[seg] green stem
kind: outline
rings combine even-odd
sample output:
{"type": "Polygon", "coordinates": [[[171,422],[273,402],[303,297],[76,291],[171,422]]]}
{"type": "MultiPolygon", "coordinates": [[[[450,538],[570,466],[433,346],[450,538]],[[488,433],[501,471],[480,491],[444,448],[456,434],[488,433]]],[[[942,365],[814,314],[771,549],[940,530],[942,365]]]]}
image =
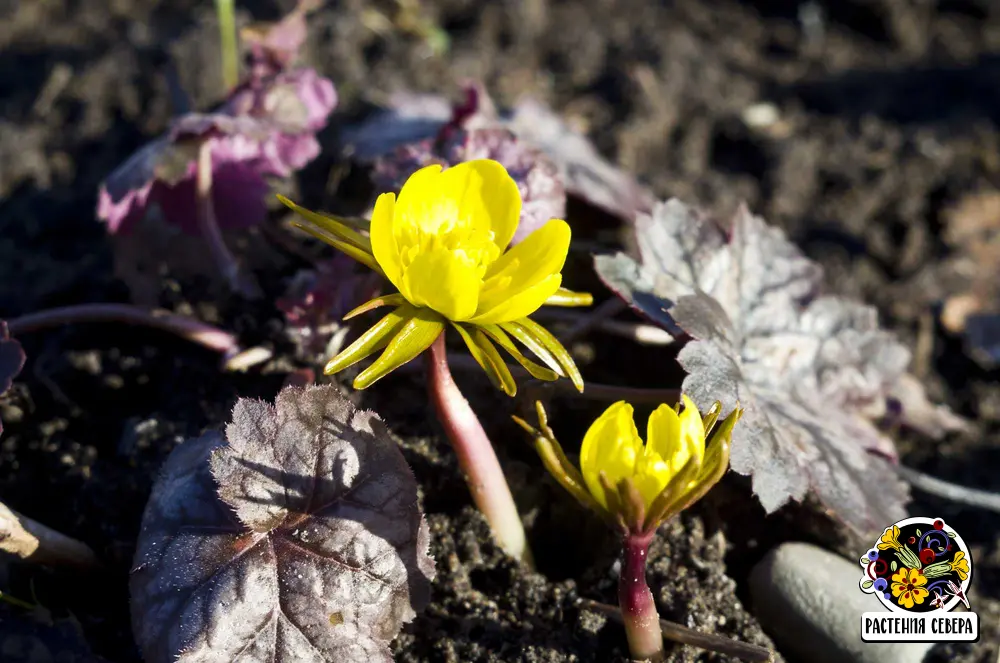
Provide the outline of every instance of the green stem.
{"type": "Polygon", "coordinates": [[[531,552],[527,545],[525,532],[512,495],[493,447],[478,418],[454,381],[449,368],[443,332],[435,341],[426,355],[429,387],[432,404],[452,446],[475,503],[486,518],[499,545],[510,555],[533,567],[531,552]]]}
{"type": "Polygon", "coordinates": [[[239,81],[239,64],[237,38],[235,19],[235,0],[216,0],[216,7],[220,31],[221,53],[223,80],[227,91],[236,87],[239,81]]]}

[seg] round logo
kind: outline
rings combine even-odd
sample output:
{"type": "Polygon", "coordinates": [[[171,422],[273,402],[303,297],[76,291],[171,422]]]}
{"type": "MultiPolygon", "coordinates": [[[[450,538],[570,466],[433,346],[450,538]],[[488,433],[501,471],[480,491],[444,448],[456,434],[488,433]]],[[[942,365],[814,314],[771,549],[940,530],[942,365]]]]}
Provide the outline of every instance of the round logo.
{"type": "Polygon", "coordinates": [[[940,518],[912,517],[900,521],[887,528],[873,546],[859,561],[864,571],[859,585],[863,592],[875,595],[891,612],[922,613],[940,610],[949,611],[962,604],[970,608],[966,595],[972,573],[972,562],[968,549],[961,537],[940,518]]]}

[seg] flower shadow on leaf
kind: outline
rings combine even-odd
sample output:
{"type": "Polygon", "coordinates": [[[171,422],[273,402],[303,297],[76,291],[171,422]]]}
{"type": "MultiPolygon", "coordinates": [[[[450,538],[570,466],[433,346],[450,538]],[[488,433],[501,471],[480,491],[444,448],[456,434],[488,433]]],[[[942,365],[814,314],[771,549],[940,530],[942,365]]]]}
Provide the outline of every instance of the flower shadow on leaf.
{"type": "Polygon", "coordinates": [[[181,445],[171,456],[146,508],[131,582],[134,632],[147,661],[232,660],[240,653],[249,661],[392,661],[388,643],[428,600],[435,566],[427,554],[429,531],[418,506],[416,481],[381,421],[373,413],[356,410],[335,386],[283,389],[274,405],[242,399],[237,405],[225,440],[215,432],[181,445]]]}

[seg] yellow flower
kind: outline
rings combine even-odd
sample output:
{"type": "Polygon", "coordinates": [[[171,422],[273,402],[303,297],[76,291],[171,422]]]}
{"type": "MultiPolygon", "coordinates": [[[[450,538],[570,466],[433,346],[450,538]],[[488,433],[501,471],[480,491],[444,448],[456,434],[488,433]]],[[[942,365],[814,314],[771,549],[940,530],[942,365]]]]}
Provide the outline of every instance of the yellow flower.
{"type": "Polygon", "coordinates": [[[535,377],[546,381],[568,376],[581,392],[583,381],[569,353],[549,332],[528,317],[543,305],[580,306],[592,304],[592,296],[563,289],[561,272],[567,257],[571,233],[567,222],[554,218],[510,249],[523,206],[517,185],[501,164],[492,160],[475,160],[443,170],[438,164],[418,170],[404,184],[398,196],[386,192],[377,198],[366,237],[363,223],[315,214],[283,198],[283,202],[304,217],[297,225],[385,276],[399,292],[376,298],[352,311],[345,319],[381,306],[394,306],[394,310],[328,363],[324,372],[334,374],[384,348],[383,354],[354,380],[354,388],[363,389],[428,348],[450,323],[457,330],[474,357],[498,387],[513,396],[517,387],[495,345],[499,345],[535,377]],[[526,358],[514,344],[514,339],[533,352],[545,366],[526,358]]]}
{"type": "Polygon", "coordinates": [[[902,567],[892,577],[892,595],[897,598],[897,604],[911,610],[915,604],[921,604],[930,593],[925,587],[927,580],[920,570],[913,568],[902,567]]]}
{"type": "Polygon", "coordinates": [[[687,396],[683,396],[683,409],[661,405],[649,416],[645,445],[635,427],[633,406],[623,401],[613,404],[589,428],[582,442],[579,471],[570,463],[547,423],[546,415],[540,403],[536,404],[540,426],[538,431],[517,417],[516,422],[535,437],[536,448],[550,473],[582,503],[633,533],[652,531],[662,522],[699,500],[722,476],[728,467],[731,432],[743,411],[738,407],[716,426],[722,405],[718,401],[704,417],[687,396]]]}
{"type": "Polygon", "coordinates": [[[887,528],[881,537],[877,546],[880,550],[894,549],[898,550],[902,547],[898,540],[900,534],[900,530],[898,526],[893,525],[891,528],[887,528]]]}
{"type": "Polygon", "coordinates": [[[957,551],[950,563],[950,569],[958,573],[960,580],[964,581],[967,579],[970,569],[968,561],[963,551],[957,551]]]}

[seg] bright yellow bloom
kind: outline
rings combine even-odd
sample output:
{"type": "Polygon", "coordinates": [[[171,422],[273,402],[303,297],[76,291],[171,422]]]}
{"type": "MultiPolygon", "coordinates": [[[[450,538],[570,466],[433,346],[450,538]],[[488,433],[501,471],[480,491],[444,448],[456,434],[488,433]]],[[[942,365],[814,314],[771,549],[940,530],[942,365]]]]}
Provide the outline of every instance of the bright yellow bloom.
{"type": "Polygon", "coordinates": [[[891,528],[887,528],[881,537],[877,546],[880,550],[894,549],[899,550],[901,545],[898,539],[900,534],[900,530],[898,526],[893,525],[891,528]]]}
{"type": "MultiPolygon", "coordinates": [[[[580,467],[588,489],[602,507],[608,508],[608,500],[602,480],[610,487],[616,487],[625,479],[630,479],[636,486],[647,510],[690,459],[700,466],[705,454],[705,430],[701,415],[688,397],[683,396],[684,409],[680,415],[671,407],[665,404],[659,406],[649,417],[647,425],[647,444],[643,443],[635,424],[633,406],[623,401],[613,404],[591,425],[584,438],[580,454],[580,467]]],[[[689,486],[696,480],[692,477],[689,486]]]]}
{"type": "Polygon", "coordinates": [[[893,596],[897,597],[897,603],[908,609],[913,608],[914,604],[921,604],[930,593],[925,587],[927,580],[920,570],[913,568],[901,567],[898,572],[893,575],[891,588],[893,596]]]}
{"type": "Polygon", "coordinates": [[[550,473],[577,499],[630,532],[650,531],[664,521],[697,501],[722,477],[728,467],[731,432],[743,412],[738,406],[717,426],[722,404],[717,402],[704,417],[687,396],[683,396],[683,409],[660,405],[648,419],[645,445],[634,423],[633,406],[623,401],[613,404],[589,428],[582,442],[579,471],[570,463],[547,423],[545,412],[540,403],[536,404],[540,425],[540,431],[515,417],[516,421],[535,438],[536,448],[550,473]]]}
{"type": "Polygon", "coordinates": [[[963,551],[957,551],[950,563],[950,569],[958,573],[960,580],[964,581],[967,579],[970,569],[968,561],[963,551]]]}
{"type": "Polygon", "coordinates": [[[385,276],[399,292],[376,298],[348,314],[348,318],[380,306],[393,305],[395,309],[326,365],[326,374],[336,373],[384,348],[382,356],[354,380],[354,388],[363,389],[427,349],[449,323],[458,331],[474,357],[498,387],[513,396],[517,388],[495,345],[502,347],[533,376],[546,381],[568,376],[582,392],[582,379],[569,353],[552,335],[528,317],[544,304],[566,306],[590,305],[592,296],[560,288],[571,235],[567,222],[554,218],[512,248],[508,247],[519,223],[522,203],[517,185],[501,164],[492,160],[475,160],[443,170],[438,164],[418,170],[404,184],[398,196],[386,192],[377,198],[366,237],[363,224],[312,213],[283,198],[284,202],[307,220],[296,224],[385,276]],[[542,361],[542,366],[524,357],[512,341],[519,341],[542,361]]]}

